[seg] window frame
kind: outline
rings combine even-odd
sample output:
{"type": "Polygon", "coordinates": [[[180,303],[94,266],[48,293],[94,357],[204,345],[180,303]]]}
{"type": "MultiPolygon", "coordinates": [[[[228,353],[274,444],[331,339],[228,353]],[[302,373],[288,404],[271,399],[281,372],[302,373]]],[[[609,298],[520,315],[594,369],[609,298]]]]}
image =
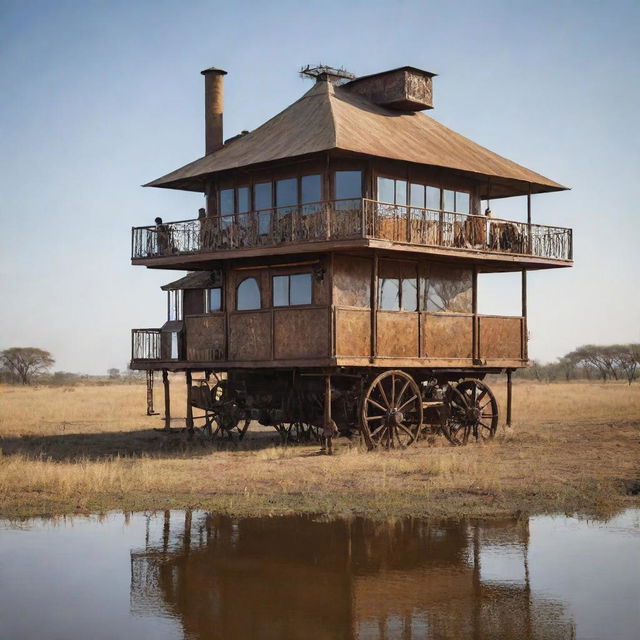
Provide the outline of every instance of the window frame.
{"type": "Polygon", "coordinates": [[[166,293],[168,294],[167,301],[167,322],[183,321],[184,317],[183,296],[183,289],[171,289],[166,293]],[[174,313],[175,317],[172,317],[172,310],[174,313]]]}
{"type": "Polygon", "coordinates": [[[223,286],[218,286],[216,287],[210,287],[204,290],[204,313],[207,314],[224,313],[224,305],[223,286]],[[215,289],[220,290],[220,308],[214,311],[210,309],[210,292],[215,289]]]}
{"type": "Polygon", "coordinates": [[[285,273],[271,273],[271,305],[273,309],[292,308],[308,307],[314,304],[314,279],[312,271],[295,271],[297,272],[285,273]],[[291,304],[291,278],[300,275],[308,275],[310,284],[310,302],[298,304],[291,304]],[[275,298],[275,289],[274,282],[275,278],[287,278],[287,296],[288,304],[276,305],[275,298]]]}
{"type": "Polygon", "coordinates": [[[245,277],[239,282],[237,284],[235,288],[235,299],[234,312],[255,312],[263,309],[263,296],[260,278],[254,275],[250,275],[245,277]],[[241,309],[239,307],[239,291],[241,286],[249,280],[253,280],[257,286],[259,299],[258,300],[258,306],[256,307],[241,309]]]}

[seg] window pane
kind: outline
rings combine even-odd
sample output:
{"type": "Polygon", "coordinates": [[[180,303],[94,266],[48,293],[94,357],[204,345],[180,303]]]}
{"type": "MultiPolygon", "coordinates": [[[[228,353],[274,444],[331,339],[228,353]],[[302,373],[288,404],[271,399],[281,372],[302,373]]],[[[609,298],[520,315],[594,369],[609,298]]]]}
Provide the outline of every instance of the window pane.
{"type": "Polygon", "coordinates": [[[211,288],[208,292],[208,312],[217,312],[221,310],[221,288],[211,288]]]}
{"type": "Polygon", "coordinates": [[[290,305],[303,305],[312,303],[312,278],[311,274],[307,273],[305,274],[298,274],[290,276],[290,305]]]}
{"type": "Polygon", "coordinates": [[[263,183],[258,183],[254,185],[254,207],[256,211],[262,211],[258,215],[258,230],[261,235],[265,235],[269,233],[270,227],[271,215],[269,211],[264,211],[272,208],[272,186],[270,182],[265,182],[263,183]]]}
{"type": "Polygon", "coordinates": [[[220,214],[223,215],[230,214],[234,213],[234,189],[225,189],[220,191],[220,214]]]}
{"type": "Polygon", "coordinates": [[[435,312],[472,313],[472,273],[470,269],[459,269],[432,265],[428,276],[425,280],[423,304],[427,311],[435,312]]]}
{"type": "Polygon", "coordinates": [[[470,197],[468,193],[462,192],[456,192],[456,207],[455,211],[462,213],[469,213],[470,207],[469,208],[470,201],[470,197]]]}
{"type": "Polygon", "coordinates": [[[410,204],[414,206],[424,208],[425,206],[425,188],[423,185],[412,183],[410,186],[410,204]]]}
{"type": "Polygon", "coordinates": [[[237,310],[247,310],[260,309],[260,291],[256,278],[247,278],[239,284],[237,291],[237,310]]]}
{"type": "Polygon", "coordinates": [[[362,178],[361,171],[335,171],[335,199],[356,198],[362,198],[362,178]]]}
{"type": "Polygon", "coordinates": [[[402,311],[417,311],[417,278],[402,278],[402,311]]]}
{"type": "Polygon", "coordinates": [[[395,180],[395,204],[402,205],[406,205],[407,201],[407,182],[402,180],[395,180]]]}
{"type": "Polygon", "coordinates": [[[432,186],[426,186],[426,208],[436,210],[440,210],[440,189],[432,186]]]}
{"type": "Polygon", "coordinates": [[[271,209],[272,205],[272,186],[270,182],[265,182],[263,183],[258,183],[254,185],[254,194],[255,210],[271,209]]]}
{"type": "Polygon", "coordinates": [[[399,296],[400,290],[399,286],[400,280],[396,278],[384,278],[380,280],[380,295],[379,308],[385,310],[400,310],[400,303],[399,296]]]}
{"type": "Polygon", "coordinates": [[[273,294],[273,306],[289,306],[289,276],[275,276],[272,278],[273,294]]]}
{"type": "Polygon", "coordinates": [[[446,211],[453,212],[454,210],[455,204],[454,200],[455,192],[451,190],[443,190],[443,209],[446,211]]]}
{"type": "Polygon", "coordinates": [[[237,213],[245,213],[250,211],[250,196],[249,187],[239,187],[237,190],[237,213]]]}
{"type": "Polygon", "coordinates": [[[170,332],[171,340],[171,350],[170,359],[178,359],[179,355],[178,350],[178,332],[170,332]]]}
{"type": "Polygon", "coordinates": [[[378,177],[377,181],[378,191],[378,195],[377,197],[378,201],[388,203],[395,203],[395,197],[394,180],[387,178],[382,177],[378,177]]]}
{"type": "Polygon", "coordinates": [[[307,203],[315,203],[322,200],[322,178],[320,174],[313,174],[311,175],[306,175],[301,177],[301,192],[300,201],[302,204],[307,203]]]}
{"type": "Polygon", "coordinates": [[[172,290],[168,292],[169,307],[168,312],[168,321],[177,321],[182,320],[182,290],[172,290]]]}
{"type": "Polygon", "coordinates": [[[278,180],[276,183],[276,207],[289,206],[296,206],[298,201],[297,186],[297,178],[288,178],[290,179],[278,180]]]}

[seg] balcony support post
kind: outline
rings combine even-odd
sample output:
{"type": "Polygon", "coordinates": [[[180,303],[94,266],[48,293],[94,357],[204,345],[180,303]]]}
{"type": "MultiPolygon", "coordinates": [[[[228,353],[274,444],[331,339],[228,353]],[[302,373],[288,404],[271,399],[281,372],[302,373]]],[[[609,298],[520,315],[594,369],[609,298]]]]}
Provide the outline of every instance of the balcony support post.
{"type": "Polygon", "coordinates": [[[531,235],[532,231],[532,212],[531,189],[531,183],[528,184],[527,203],[527,253],[531,255],[532,249],[532,239],[531,235]]]}
{"type": "Polygon", "coordinates": [[[506,426],[511,428],[512,424],[512,369],[507,369],[507,397],[506,420],[506,426]]]}
{"type": "Polygon", "coordinates": [[[523,360],[528,360],[528,339],[527,316],[528,312],[527,303],[527,274],[526,269],[523,268],[521,274],[521,283],[522,305],[521,313],[522,317],[522,343],[521,356],[523,360]]]}
{"type": "Polygon", "coordinates": [[[164,393],[164,403],[165,413],[164,420],[165,424],[164,427],[165,431],[169,431],[171,422],[170,394],[170,386],[167,369],[163,369],[162,372],[163,387],[164,393]]]}
{"type": "Polygon", "coordinates": [[[186,426],[189,437],[193,437],[194,426],[193,417],[192,394],[192,376],[191,371],[187,369],[185,373],[185,376],[187,388],[187,395],[186,402],[187,400],[186,415],[186,426]]]}

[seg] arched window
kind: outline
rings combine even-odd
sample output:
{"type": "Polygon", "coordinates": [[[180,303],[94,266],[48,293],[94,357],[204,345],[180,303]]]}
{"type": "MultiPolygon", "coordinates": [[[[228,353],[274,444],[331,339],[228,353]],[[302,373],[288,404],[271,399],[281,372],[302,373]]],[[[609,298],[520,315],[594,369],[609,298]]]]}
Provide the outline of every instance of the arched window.
{"type": "Polygon", "coordinates": [[[250,277],[245,279],[238,285],[237,289],[236,310],[253,310],[261,308],[261,301],[259,285],[256,278],[250,277]]]}

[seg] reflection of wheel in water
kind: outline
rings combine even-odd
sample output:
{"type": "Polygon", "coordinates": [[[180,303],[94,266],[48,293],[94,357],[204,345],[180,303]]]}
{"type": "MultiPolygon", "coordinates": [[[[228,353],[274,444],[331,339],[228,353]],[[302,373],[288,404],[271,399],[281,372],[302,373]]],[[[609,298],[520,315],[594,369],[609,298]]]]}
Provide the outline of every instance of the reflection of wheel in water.
{"type": "Polygon", "coordinates": [[[447,407],[448,413],[447,417],[442,426],[442,430],[446,438],[454,445],[465,445],[469,438],[470,428],[467,422],[468,410],[468,405],[465,396],[455,387],[450,387],[448,393],[447,407]]]}
{"type": "Polygon", "coordinates": [[[465,398],[469,411],[469,418],[468,420],[471,434],[478,440],[487,440],[493,438],[497,430],[499,414],[497,402],[495,397],[490,388],[482,381],[475,379],[467,379],[459,383],[456,388],[465,398]]]}
{"type": "Polygon", "coordinates": [[[418,436],[423,417],[422,400],[420,390],[411,376],[400,370],[389,370],[376,377],[370,384],[365,392],[362,402],[360,427],[363,438],[368,448],[382,447],[387,449],[396,448],[403,448],[413,443],[418,436]]]}

